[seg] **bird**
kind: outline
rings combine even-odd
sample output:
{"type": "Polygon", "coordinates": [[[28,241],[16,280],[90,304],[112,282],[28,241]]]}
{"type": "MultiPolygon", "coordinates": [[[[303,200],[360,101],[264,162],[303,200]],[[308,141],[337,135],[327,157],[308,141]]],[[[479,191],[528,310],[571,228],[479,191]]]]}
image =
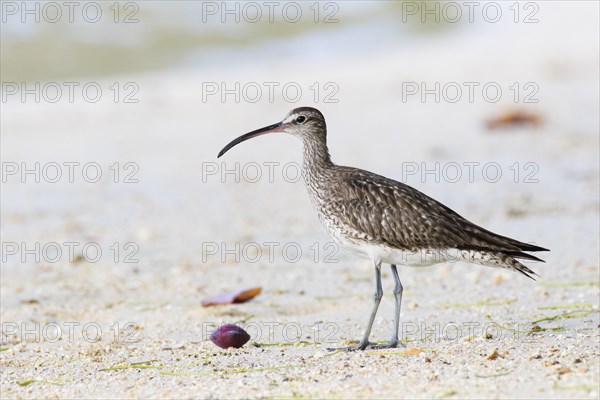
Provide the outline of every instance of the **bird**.
{"type": "Polygon", "coordinates": [[[399,338],[400,318],[403,288],[396,265],[426,266],[452,260],[516,271],[533,280],[537,274],[518,260],[545,261],[527,252],[550,251],[545,248],[496,234],[471,222],[440,202],[408,185],[368,171],[333,163],[327,145],[327,129],[324,115],[314,107],[299,107],[289,112],[282,121],[247,133],[231,141],[218,154],[218,159],[233,147],[245,141],[265,134],[286,133],[301,139],[303,146],[302,177],[312,204],[327,232],[338,245],[370,260],[373,264],[375,276],[372,308],[364,334],[358,344],[337,349],[349,351],[405,347],[399,338]],[[381,271],[382,264],[389,264],[394,282],[394,322],[390,342],[374,343],[368,341],[382,296],[381,271]]]}

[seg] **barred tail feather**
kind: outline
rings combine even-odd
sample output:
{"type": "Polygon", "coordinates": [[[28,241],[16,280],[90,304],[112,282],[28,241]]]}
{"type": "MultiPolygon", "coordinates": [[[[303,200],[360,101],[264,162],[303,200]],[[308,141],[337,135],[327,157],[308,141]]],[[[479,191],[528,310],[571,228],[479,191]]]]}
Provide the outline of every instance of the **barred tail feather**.
{"type": "Polygon", "coordinates": [[[463,260],[472,263],[498,268],[502,268],[517,271],[529,278],[535,280],[534,276],[539,276],[538,274],[521,263],[515,258],[523,258],[543,262],[543,260],[525,253],[517,252],[496,252],[472,250],[463,250],[461,253],[463,260]]]}
{"type": "Polygon", "coordinates": [[[509,269],[515,270],[519,272],[529,278],[535,281],[537,279],[532,276],[534,275],[538,277],[540,276],[532,270],[527,267],[520,262],[513,258],[505,255],[502,256],[506,257],[505,262],[509,269]]]}
{"type": "Polygon", "coordinates": [[[526,253],[522,253],[515,255],[503,253],[494,253],[493,256],[495,260],[494,266],[495,266],[512,270],[517,271],[529,278],[535,281],[536,279],[532,276],[534,275],[539,277],[539,275],[532,270],[527,267],[513,257],[518,257],[531,259],[535,259],[537,258],[532,256],[528,257],[522,257],[526,253]]]}

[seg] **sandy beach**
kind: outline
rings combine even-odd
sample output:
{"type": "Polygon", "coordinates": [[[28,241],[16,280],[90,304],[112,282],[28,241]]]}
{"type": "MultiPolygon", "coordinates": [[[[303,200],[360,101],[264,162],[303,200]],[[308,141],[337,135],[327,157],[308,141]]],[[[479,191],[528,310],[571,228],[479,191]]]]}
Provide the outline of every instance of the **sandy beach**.
{"type": "MultiPolygon", "coordinates": [[[[22,101],[18,94],[2,100],[1,138],[2,174],[2,226],[0,395],[3,399],[52,398],[597,398],[600,394],[600,128],[598,3],[540,2],[539,24],[483,24],[479,30],[458,31],[435,40],[424,37],[381,45],[358,42],[359,50],[349,52],[352,43],[301,53],[310,37],[250,50],[264,56],[231,61],[215,53],[215,61],[155,70],[76,78],[75,101],[22,101]],[[347,353],[326,350],[359,340],[367,321],[372,293],[372,263],[336,248],[317,219],[299,175],[302,143],[287,135],[269,135],[241,144],[217,160],[217,152],[234,137],[280,120],[290,109],[302,105],[319,108],[327,119],[329,148],[334,162],[366,169],[411,185],[493,232],[549,248],[551,252],[536,254],[547,262],[525,264],[540,275],[536,282],[514,272],[453,261],[426,268],[399,267],[404,293],[401,326],[404,348],[347,353]],[[207,338],[222,323],[237,323],[251,334],[251,341],[239,349],[221,350],[207,338]],[[201,300],[221,292],[262,286],[262,293],[247,303],[202,308],[201,300]],[[533,116],[528,123],[491,129],[488,121],[518,111],[533,116]],[[79,88],[91,83],[103,89],[98,102],[87,101],[79,88]],[[222,85],[233,92],[223,98],[222,85]],[[258,87],[263,97],[252,102],[258,87]]],[[[388,266],[383,267],[384,296],[372,333],[372,341],[387,341],[393,321],[392,279],[388,266]]]]}

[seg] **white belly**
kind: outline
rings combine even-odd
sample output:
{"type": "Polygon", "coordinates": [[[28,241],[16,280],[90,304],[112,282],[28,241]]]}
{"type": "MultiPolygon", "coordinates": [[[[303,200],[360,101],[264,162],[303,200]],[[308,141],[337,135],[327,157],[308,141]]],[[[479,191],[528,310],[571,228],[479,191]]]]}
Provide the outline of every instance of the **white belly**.
{"type": "Polygon", "coordinates": [[[417,252],[396,249],[385,246],[367,243],[353,244],[355,243],[342,243],[338,241],[341,247],[350,251],[364,258],[383,263],[416,267],[423,267],[446,262],[450,263],[455,262],[462,262],[471,263],[499,268],[507,268],[499,259],[495,258],[493,254],[470,250],[461,250],[452,248],[440,249],[424,249],[417,252]]]}
{"type": "Polygon", "coordinates": [[[365,243],[361,244],[339,243],[341,247],[350,251],[364,258],[389,264],[404,265],[415,267],[424,267],[439,263],[445,262],[452,259],[462,258],[460,251],[453,249],[427,249],[416,252],[396,249],[385,246],[365,243]]]}

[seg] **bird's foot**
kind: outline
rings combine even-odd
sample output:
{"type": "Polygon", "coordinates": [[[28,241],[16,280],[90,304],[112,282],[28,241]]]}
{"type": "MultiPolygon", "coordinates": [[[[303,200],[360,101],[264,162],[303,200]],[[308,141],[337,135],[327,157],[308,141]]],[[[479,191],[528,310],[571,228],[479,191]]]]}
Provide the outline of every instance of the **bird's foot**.
{"type": "Polygon", "coordinates": [[[386,343],[374,344],[368,347],[374,349],[376,350],[379,349],[387,349],[400,347],[402,348],[406,347],[405,344],[396,339],[397,340],[392,340],[386,343]]]}
{"type": "Polygon", "coordinates": [[[344,351],[349,352],[356,351],[360,351],[368,349],[372,349],[374,350],[396,348],[398,347],[403,348],[407,347],[405,344],[396,339],[385,343],[375,343],[371,342],[361,343],[351,346],[336,348],[327,348],[328,351],[344,351]]]}
{"type": "Polygon", "coordinates": [[[371,342],[360,342],[360,343],[350,346],[335,348],[327,348],[328,351],[347,351],[345,352],[361,351],[372,346],[376,346],[376,344],[371,342]]]}

